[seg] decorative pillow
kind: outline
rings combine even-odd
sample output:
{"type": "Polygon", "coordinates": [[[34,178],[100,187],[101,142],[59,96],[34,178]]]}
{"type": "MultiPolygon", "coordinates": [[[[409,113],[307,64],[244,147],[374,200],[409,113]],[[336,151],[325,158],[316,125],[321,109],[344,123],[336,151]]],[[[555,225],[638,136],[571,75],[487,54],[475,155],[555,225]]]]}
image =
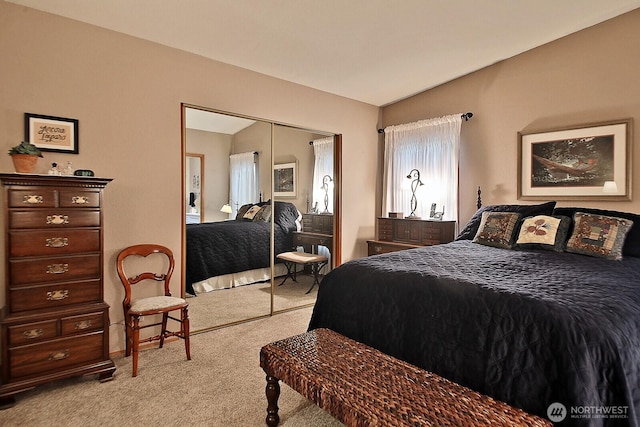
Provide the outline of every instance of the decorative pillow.
{"type": "Polygon", "coordinates": [[[529,249],[538,249],[549,250],[557,252],[562,252],[564,248],[571,223],[571,218],[564,216],[555,216],[537,215],[539,216],[528,217],[523,220],[516,243],[516,248],[529,249]]]}
{"type": "Polygon", "coordinates": [[[271,211],[271,205],[263,205],[255,215],[253,218],[254,223],[255,222],[266,222],[270,221],[272,209],[271,211]]]}
{"type": "Polygon", "coordinates": [[[253,205],[254,204],[245,204],[238,209],[236,217],[236,220],[242,220],[245,214],[253,205]]]}
{"type": "MultiPolygon", "coordinates": [[[[553,215],[564,215],[573,218],[574,214],[577,212],[622,218],[632,221],[636,225],[631,227],[625,239],[622,251],[623,256],[627,256],[640,257],[640,215],[628,212],[624,212],[608,210],[603,210],[590,208],[568,207],[561,207],[559,208],[555,208],[553,215]]],[[[569,235],[572,235],[572,229],[569,230],[569,235]]]]}
{"type": "Polygon", "coordinates": [[[249,208],[243,216],[243,219],[253,220],[256,215],[260,210],[262,206],[254,205],[249,208]]]}
{"type": "Polygon", "coordinates": [[[551,201],[540,204],[534,205],[490,205],[482,207],[476,212],[456,238],[456,240],[473,240],[479,228],[483,212],[513,212],[520,213],[522,217],[525,217],[539,215],[551,215],[556,203],[555,201],[551,201]]]}
{"type": "Polygon", "coordinates": [[[509,249],[512,248],[519,220],[521,216],[520,213],[510,212],[483,212],[478,230],[473,240],[473,242],[485,245],[509,249]]]}
{"type": "Polygon", "coordinates": [[[573,232],[567,243],[566,251],[585,255],[617,260],[622,259],[622,249],[626,235],[633,224],[631,220],[621,218],[576,212],[574,216],[574,227],[573,232]]]}

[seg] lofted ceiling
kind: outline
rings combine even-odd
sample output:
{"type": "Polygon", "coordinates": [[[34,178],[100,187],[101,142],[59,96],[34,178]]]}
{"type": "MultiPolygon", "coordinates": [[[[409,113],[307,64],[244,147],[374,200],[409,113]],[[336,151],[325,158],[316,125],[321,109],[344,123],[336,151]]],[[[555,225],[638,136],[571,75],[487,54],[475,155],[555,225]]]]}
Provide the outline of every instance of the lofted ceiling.
{"type": "Polygon", "coordinates": [[[157,0],[5,0],[144,39],[327,92],[378,106],[389,104],[616,16],[640,7],[640,0],[544,0],[524,1],[502,0],[157,0]]]}

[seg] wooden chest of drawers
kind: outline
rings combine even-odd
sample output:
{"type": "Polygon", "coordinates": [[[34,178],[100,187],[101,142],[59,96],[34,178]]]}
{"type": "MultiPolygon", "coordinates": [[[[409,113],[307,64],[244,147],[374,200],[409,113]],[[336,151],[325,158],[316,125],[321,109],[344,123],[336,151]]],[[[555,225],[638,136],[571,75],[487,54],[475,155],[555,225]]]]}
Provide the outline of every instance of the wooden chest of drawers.
{"type": "Polygon", "coordinates": [[[57,177],[33,175],[0,174],[0,180],[4,186],[6,278],[2,316],[0,323],[2,365],[0,391],[0,400],[5,404],[12,401],[15,394],[43,383],[67,377],[88,374],[98,374],[103,381],[112,377],[115,367],[109,356],[108,328],[109,324],[108,306],[103,300],[103,220],[102,207],[103,189],[111,180],[91,177],[57,177]]]}
{"type": "Polygon", "coordinates": [[[388,218],[377,218],[378,240],[368,241],[368,255],[373,255],[424,246],[434,245],[446,243],[453,241],[455,234],[455,221],[416,220],[412,219],[388,218]]]}
{"type": "Polygon", "coordinates": [[[332,235],[328,234],[313,233],[309,233],[302,231],[304,232],[293,232],[293,238],[294,246],[310,246],[320,245],[332,249],[332,241],[333,243],[332,235]]]}
{"type": "Polygon", "coordinates": [[[307,213],[303,215],[303,231],[309,233],[316,233],[329,235],[333,235],[333,214],[315,214],[307,213]]]}

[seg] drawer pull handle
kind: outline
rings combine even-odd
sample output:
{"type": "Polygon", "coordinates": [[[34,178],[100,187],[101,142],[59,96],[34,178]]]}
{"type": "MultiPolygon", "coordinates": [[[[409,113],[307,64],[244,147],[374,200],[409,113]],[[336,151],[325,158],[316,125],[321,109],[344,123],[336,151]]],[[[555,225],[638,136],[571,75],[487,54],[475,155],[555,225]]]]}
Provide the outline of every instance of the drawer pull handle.
{"type": "Polygon", "coordinates": [[[50,301],[56,301],[63,300],[69,297],[69,291],[67,290],[54,290],[56,291],[51,291],[47,292],[47,300],[50,301]]]}
{"type": "Polygon", "coordinates": [[[37,204],[42,204],[44,199],[44,197],[40,195],[25,195],[23,198],[23,203],[26,204],[32,204],[30,205],[37,204]]]}
{"type": "Polygon", "coordinates": [[[75,322],[75,330],[82,330],[90,328],[92,325],[92,321],[90,320],[85,320],[81,321],[75,322]]]}
{"type": "Polygon", "coordinates": [[[48,359],[52,361],[63,360],[69,357],[69,351],[70,350],[66,349],[65,350],[61,350],[50,353],[48,359]]]}
{"type": "Polygon", "coordinates": [[[67,264],[52,264],[47,266],[47,268],[46,273],[51,274],[63,274],[69,271],[69,265],[67,264]]]}
{"type": "Polygon", "coordinates": [[[52,238],[47,238],[46,241],[46,245],[47,247],[56,248],[60,248],[68,246],[68,238],[64,237],[56,237],[52,238]]]}
{"type": "Polygon", "coordinates": [[[28,330],[27,330],[23,332],[23,337],[26,339],[34,339],[38,338],[43,335],[43,329],[39,328],[28,330]]]}
{"type": "Polygon", "coordinates": [[[89,200],[88,197],[84,196],[73,196],[72,199],[72,204],[84,205],[89,204],[89,200]]]}
{"type": "Polygon", "coordinates": [[[57,225],[68,224],[69,222],[69,217],[66,215],[48,215],[46,219],[46,223],[49,225],[54,224],[52,225],[57,225]]]}

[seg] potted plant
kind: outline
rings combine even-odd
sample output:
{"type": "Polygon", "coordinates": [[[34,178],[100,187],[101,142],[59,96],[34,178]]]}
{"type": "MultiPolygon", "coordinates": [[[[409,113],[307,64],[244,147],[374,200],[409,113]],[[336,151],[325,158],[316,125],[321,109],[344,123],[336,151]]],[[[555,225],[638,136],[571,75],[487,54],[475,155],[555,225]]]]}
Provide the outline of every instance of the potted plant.
{"type": "Polygon", "coordinates": [[[35,169],[38,157],[43,157],[41,150],[34,145],[27,141],[22,141],[20,144],[13,147],[7,152],[11,155],[16,172],[21,173],[32,173],[35,169]]]}

